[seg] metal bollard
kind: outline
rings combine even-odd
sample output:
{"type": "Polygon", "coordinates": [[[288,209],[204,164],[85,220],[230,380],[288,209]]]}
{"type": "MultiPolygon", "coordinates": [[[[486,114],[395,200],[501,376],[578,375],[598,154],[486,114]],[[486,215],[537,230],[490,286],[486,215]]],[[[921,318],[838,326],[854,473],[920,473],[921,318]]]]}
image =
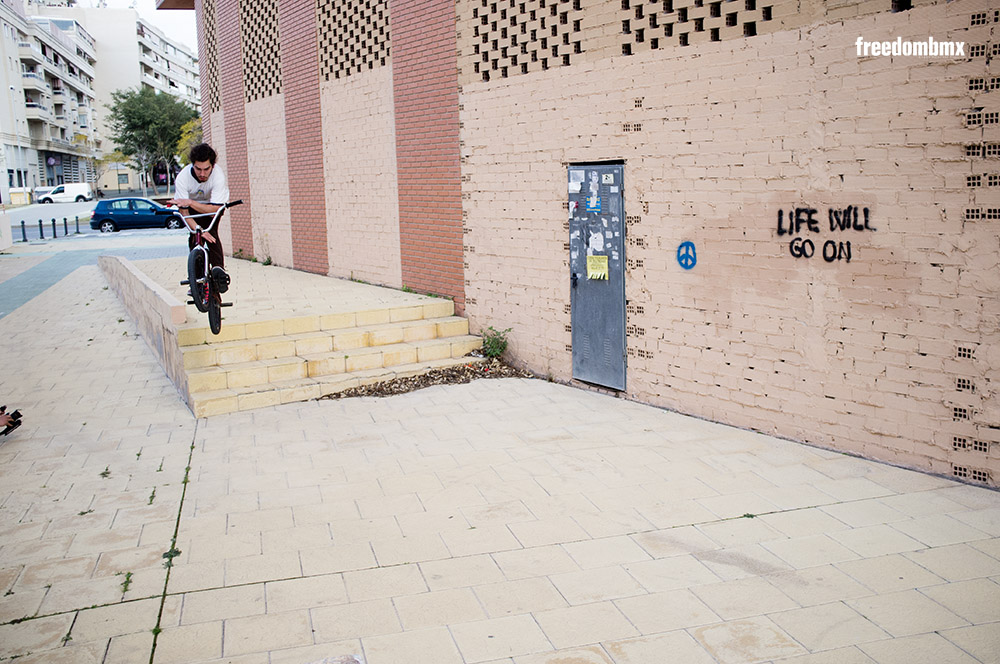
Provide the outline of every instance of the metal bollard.
{"type": "Polygon", "coordinates": [[[52,217],[51,221],[52,225],[52,236],[54,240],[57,237],[56,228],[56,219],[52,217]]]}
{"type": "Polygon", "coordinates": [[[25,221],[23,220],[21,221],[22,239],[24,243],[28,242],[26,234],[26,230],[25,221]]]}
{"type": "Polygon", "coordinates": [[[67,219],[65,216],[63,220],[64,226],[64,236],[68,236],[68,224],[67,219]]]}
{"type": "Polygon", "coordinates": [[[40,218],[38,222],[40,240],[44,240],[43,223],[43,222],[40,218]]]}
{"type": "Polygon", "coordinates": [[[79,223],[79,218],[77,215],[76,220],[76,229],[75,234],[80,234],[79,223]]]}

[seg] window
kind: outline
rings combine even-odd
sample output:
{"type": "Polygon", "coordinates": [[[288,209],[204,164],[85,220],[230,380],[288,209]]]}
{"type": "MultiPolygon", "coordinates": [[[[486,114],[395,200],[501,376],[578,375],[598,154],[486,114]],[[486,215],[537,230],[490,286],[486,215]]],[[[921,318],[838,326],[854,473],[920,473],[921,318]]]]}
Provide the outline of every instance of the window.
{"type": "Polygon", "coordinates": [[[129,209],[129,202],[126,198],[122,200],[118,200],[110,202],[110,208],[114,211],[124,211],[129,209]]]}

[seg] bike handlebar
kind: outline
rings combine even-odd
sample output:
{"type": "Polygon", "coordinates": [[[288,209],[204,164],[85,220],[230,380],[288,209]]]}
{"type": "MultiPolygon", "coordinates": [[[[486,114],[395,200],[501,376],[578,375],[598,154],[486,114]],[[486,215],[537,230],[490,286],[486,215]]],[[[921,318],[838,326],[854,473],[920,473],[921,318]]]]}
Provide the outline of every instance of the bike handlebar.
{"type": "MultiPolygon", "coordinates": [[[[228,208],[243,204],[243,199],[238,200],[225,203],[209,203],[207,204],[220,206],[215,212],[209,213],[199,213],[191,215],[185,215],[177,214],[184,220],[211,216],[212,219],[207,228],[203,228],[195,221],[196,228],[193,229],[185,223],[190,233],[194,234],[200,230],[203,232],[211,232],[221,217],[223,212],[228,208]]],[[[182,208],[186,210],[191,208],[182,208]]]]}

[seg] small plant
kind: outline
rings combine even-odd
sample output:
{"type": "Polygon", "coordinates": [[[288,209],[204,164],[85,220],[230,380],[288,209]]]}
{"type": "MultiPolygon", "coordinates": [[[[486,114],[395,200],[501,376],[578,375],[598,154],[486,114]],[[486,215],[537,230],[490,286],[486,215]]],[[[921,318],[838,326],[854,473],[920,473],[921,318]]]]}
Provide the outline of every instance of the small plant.
{"type": "Polygon", "coordinates": [[[163,461],[161,458],[161,463],[160,463],[158,468],[157,468],[156,472],[162,472],[163,468],[163,461]]]}
{"type": "Polygon", "coordinates": [[[65,636],[63,637],[61,641],[64,646],[68,644],[72,639],[70,632],[67,632],[65,636]]]}
{"type": "Polygon", "coordinates": [[[507,334],[511,332],[512,328],[507,328],[501,331],[496,329],[491,325],[483,334],[483,351],[486,356],[492,358],[500,358],[506,350],[508,345],[507,334]]]}
{"type": "Polygon", "coordinates": [[[119,572],[115,575],[118,576],[125,575],[121,583],[122,590],[122,594],[127,593],[132,582],[133,572],[119,572]]]}
{"type": "Polygon", "coordinates": [[[154,486],[148,500],[148,505],[152,505],[156,495],[156,490],[154,486]]]}
{"type": "Polygon", "coordinates": [[[101,477],[106,479],[106,478],[110,477],[111,473],[108,465],[106,468],[100,474],[101,477]]]}
{"type": "Polygon", "coordinates": [[[164,566],[166,568],[172,567],[172,560],[181,554],[181,551],[176,548],[177,547],[172,547],[171,549],[165,552],[161,555],[165,559],[164,566]]]}
{"type": "Polygon", "coordinates": [[[266,266],[268,266],[272,265],[272,258],[268,255],[265,260],[264,260],[262,264],[266,266]]]}
{"type": "Polygon", "coordinates": [[[402,291],[406,293],[417,293],[413,289],[408,286],[404,285],[401,288],[402,291]]]}
{"type": "Polygon", "coordinates": [[[122,323],[124,322],[124,318],[118,318],[117,321],[118,323],[122,323]]]}
{"type": "Polygon", "coordinates": [[[233,254],[234,258],[243,259],[244,257],[244,252],[242,248],[238,248],[233,254]]]}
{"type": "Polygon", "coordinates": [[[162,630],[158,625],[151,630],[151,633],[155,636],[159,635],[162,631],[162,630]]]}
{"type": "Polygon", "coordinates": [[[136,455],[136,460],[139,460],[141,456],[142,452],[142,449],[140,448],[136,455]]]}
{"type": "Polygon", "coordinates": [[[87,509],[89,510],[82,511],[77,514],[80,516],[84,516],[88,514],[93,513],[94,509],[87,509]]]}

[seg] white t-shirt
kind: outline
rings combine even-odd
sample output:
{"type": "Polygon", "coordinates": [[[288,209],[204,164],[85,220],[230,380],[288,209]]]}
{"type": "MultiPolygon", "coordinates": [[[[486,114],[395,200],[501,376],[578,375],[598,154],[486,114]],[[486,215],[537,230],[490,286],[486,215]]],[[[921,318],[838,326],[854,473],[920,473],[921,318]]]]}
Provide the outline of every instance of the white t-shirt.
{"type": "Polygon", "coordinates": [[[230,193],[225,176],[221,168],[216,164],[206,182],[200,182],[194,177],[190,163],[177,176],[175,183],[175,198],[186,198],[198,202],[217,204],[223,204],[229,202],[230,193]]]}

